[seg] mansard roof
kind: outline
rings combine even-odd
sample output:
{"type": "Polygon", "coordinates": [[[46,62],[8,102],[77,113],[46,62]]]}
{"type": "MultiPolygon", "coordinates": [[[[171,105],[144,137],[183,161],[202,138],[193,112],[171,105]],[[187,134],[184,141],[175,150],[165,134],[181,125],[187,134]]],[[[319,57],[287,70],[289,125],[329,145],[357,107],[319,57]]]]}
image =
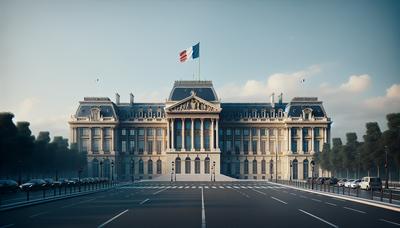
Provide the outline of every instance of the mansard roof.
{"type": "Polygon", "coordinates": [[[217,95],[213,87],[213,85],[211,81],[198,81],[192,80],[194,81],[175,81],[174,85],[172,89],[168,100],[173,101],[179,101],[191,96],[191,92],[194,91],[198,97],[199,97],[207,101],[217,101],[218,99],[217,95]]]}
{"type": "Polygon", "coordinates": [[[118,112],[118,113],[120,120],[127,120],[132,118],[157,116],[157,114],[159,111],[162,117],[164,114],[164,110],[165,104],[163,103],[134,103],[132,104],[128,103],[124,103],[117,106],[118,112]]]}
{"type": "Polygon", "coordinates": [[[91,114],[91,110],[94,108],[99,108],[100,110],[100,116],[105,117],[117,117],[117,115],[116,108],[114,104],[109,98],[103,97],[85,97],[83,102],[82,100],[76,112],[76,117],[89,117],[91,114]]]}
{"type": "Polygon", "coordinates": [[[323,101],[318,101],[318,98],[314,97],[294,97],[287,107],[286,108],[286,112],[288,112],[289,117],[300,117],[305,109],[311,109],[312,111],[312,115],[315,117],[326,117],[326,113],[323,107],[322,102],[323,101]]]}

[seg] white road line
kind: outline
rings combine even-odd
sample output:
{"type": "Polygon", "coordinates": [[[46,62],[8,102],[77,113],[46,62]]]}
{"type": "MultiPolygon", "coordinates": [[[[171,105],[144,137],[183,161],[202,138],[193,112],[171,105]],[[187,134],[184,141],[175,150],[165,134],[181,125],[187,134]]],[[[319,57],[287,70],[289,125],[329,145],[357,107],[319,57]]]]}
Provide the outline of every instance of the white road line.
{"type": "Polygon", "coordinates": [[[395,222],[390,221],[383,219],[378,219],[381,221],[385,222],[398,226],[400,226],[400,224],[395,222]]]}
{"type": "Polygon", "coordinates": [[[205,186],[206,189],[210,188],[208,187],[210,186],[205,186]]]}
{"type": "Polygon", "coordinates": [[[303,196],[305,195],[300,195],[301,198],[303,198],[307,199],[309,197],[303,196]]]}
{"type": "Polygon", "coordinates": [[[318,202],[322,202],[322,201],[317,199],[311,198],[311,200],[318,202]]]}
{"type": "Polygon", "coordinates": [[[366,212],[355,209],[347,207],[343,207],[343,208],[354,211],[360,213],[366,214],[366,212]]]}
{"type": "Polygon", "coordinates": [[[212,186],[213,189],[216,189],[216,186],[212,186]]]}
{"type": "Polygon", "coordinates": [[[205,214],[204,199],[204,195],[203,190],[204,192],[203,188],[201,188],[202,198],[202,222],[201,226],[202,228],[206,228],[205,214]]]}
{"type": "Polygon", "coordinates": [[[287,202],[285,202],[279,199],[272,196],[270,197],[275,200],[284,204],[287,204],[287,202]]]}
{"type": "Polygon", "coordinates": [[[182,189],[183,187],[184,186],[179,186],[179,189],[182,189]]]}
{"type": "Polygon", "coordinates": [[[296,194],[294,193],[289,193],[292,195],[296,196],[296,194]]]}
{"type": "Polygon", "coordinates": [[[326,202],[324,203],[332,206],[338,206],[336,204],[330,203],[328,202],[326,202]]]}
{"type": "Polygon", "coordinates": [[[120,216],[128,211],[128,209],[126,209],[126,210],[122,212],[110,219],[105,222],[99,226],[98,227],[98,228],[102,228],[103,227],[120,216]]]}
{"type": "Polygon", "coordinates": [[[139,203],[141,205],[142,205],[148,201],[149,201],[149,198],[146,199],[139,203]]]}
{"type": "Polygon", "coordinates": [[[168,188],[165,188],[153,193],[153,195],[155,195],[159,193],[168,189],[170,187],[166,187],[168,188]]]}
{"type": "Polygon", "coordinates": [[[266,193],[253,189],[252,190],[261,194],[266,195],[266,193]]]}
{"type": "Polygon", "coordinates": [[[39,213],[29,216],[29,218],[33,218],[41,215],[49,213],[50,212],[47,211],[39,213]]]}
{"type": "Polygon", "coordinates": [[[308,215],[321,221],[333,227],[338,228],[338,226],[327,221],[321,218],[310,213],[300,209],[297,209],[300,211],[308,215]]]}
{"type": "Polygon", "coordinates": [[[6,228],[14,226],[14,224],[9,224],[5,225],[0,227],[1,228],[6,228]]]}

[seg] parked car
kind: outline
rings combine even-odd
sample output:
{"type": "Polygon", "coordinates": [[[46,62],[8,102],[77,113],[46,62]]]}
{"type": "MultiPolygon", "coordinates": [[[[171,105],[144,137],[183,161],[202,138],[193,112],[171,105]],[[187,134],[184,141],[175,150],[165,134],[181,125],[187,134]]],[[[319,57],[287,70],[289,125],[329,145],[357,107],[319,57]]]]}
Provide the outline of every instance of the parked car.
{"type": "Polygon", "coordinates": [[[66,186],[70,184],[68,179],[64,178],[60,178],[59,181],[61,182],[61,186],[66,186]]]}
{"type": "Polygon", "coordinates": [[[359,187],[359,183],[361,182],[361,179],[357,179],[355,180],[350,183],[350,187],[354,189],[359,187]]]}
{"type": "Polygon", "coordinates": [[[18,191],[19,187],[17,182],[13,180],[0,180],[0,191],[1,193],[10,192],[14,192],[18,191]]]}
{"type": "Polygon", "coordinates": [[[45,187],[50,188],[54,187],[54,180],[51,178],[45,178],[44,180],[46,183],[45,187]]]}
{"type": "Polygon", "coordinates": [[[362,189],[368,190],[372,189],[376,189],[381,190],[382,188],[382,182],[380,178],[378,177],[363,177],[359,185],[360,185],[361,190],[362,189]]]}
{"type": "Polygon", "coordinates": [[[353,180],[355,179],[351,179],[347,180],[344,184],[344,187],[348,187],[346,188],[350,187],[351,182],[355,181],[353,180]]]}
{"type": "Polygon", "coordinates": [[[326,182],[328,183],[326,184],[332,185],[336,185],[338,181],[338,179],[334,177],[331,178],[329,178],[326,182]]]}
{"type": "Polygon", "coordinates": [[[337,184],[339,187],[343,187],[345,183],[346,181],[347,183],[347,179],[344,178],[344,179],[339,180],[337,183],[337,184]]]}
{"type": "Polygon", "coordinates": [[[324,177],[319,177],[316,179],[316,183],[319,184],[324,184],[326,178],[324,177]]]}
{"type": "Polygon", "coordinates": [[[21,185],[20,186],[21,190],[25,191],[40,190],[46,187],[46,182],[42,179],[33,179],[21,185]]]}

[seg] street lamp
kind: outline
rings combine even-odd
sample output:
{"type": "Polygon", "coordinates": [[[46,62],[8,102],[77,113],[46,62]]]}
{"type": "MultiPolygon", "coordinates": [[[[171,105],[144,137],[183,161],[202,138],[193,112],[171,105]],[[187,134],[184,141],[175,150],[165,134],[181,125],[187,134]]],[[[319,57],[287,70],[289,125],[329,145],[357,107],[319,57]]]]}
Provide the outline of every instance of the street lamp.
{"type": "Polygon", "coordinates": [[[114,180],[114,160],[112,160],[111,163],[112,171],[111,169],[112,173],[112,183],[114,180]]]}
{"type": "Polygon", "coordinates": [[[385,180],[386,178],[385,183],[385,188],[388,189],[388,150],[386,145],[385,147],[385,180]]]}
{"type": "Polygon", "coordinates": [[[171,172],[171,182],[173,182],[174,168],[174,163],[175,165],[174,161],[172,161],[171,172]]]}
{"type": "Polygon", "coordinates": [[[290,183],[292,180],[292,172],[293,162],[294,161],[290,160],[290,183]]]}
{"type": "Polygon", "coordinates": [[[134,160],[135,159],[131,158],[131,178],[132,184],[134,181],[134,160]]]}
{"type": "Polygon", "coordinates": [[[312,173],[311,177],[312,175],[311,181],[312,185],[312,189],[314,189],[314,167],[315,163],[312,159],[311,163],[312,171],[311,175],[312,173]]]}
{"type": "Polygon", "coordinates": [[[101,179],[103,176],[102,172],[103,174],[103,160],[101,160],[100,163],[100,175],[101,179]]]}
{"type": "Polygon", "coordinates": [[[215,161],[213,161],[213,169],[214,181],[215,183],[215,161]]]}

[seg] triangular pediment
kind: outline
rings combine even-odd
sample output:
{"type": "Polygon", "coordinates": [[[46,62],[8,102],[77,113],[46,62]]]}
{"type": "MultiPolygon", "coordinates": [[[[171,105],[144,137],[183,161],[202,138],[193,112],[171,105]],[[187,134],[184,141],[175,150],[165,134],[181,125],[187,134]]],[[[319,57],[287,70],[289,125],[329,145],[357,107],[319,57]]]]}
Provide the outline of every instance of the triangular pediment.
{"type": "Polygon", "coordinates": [[[166,108],[167,113],[168,112],[206,112],[217,113],[221,111],[221,109],[218,104],[214,104],[194,95],[196,94],[192,94],[192,95],[166,108]]]}

